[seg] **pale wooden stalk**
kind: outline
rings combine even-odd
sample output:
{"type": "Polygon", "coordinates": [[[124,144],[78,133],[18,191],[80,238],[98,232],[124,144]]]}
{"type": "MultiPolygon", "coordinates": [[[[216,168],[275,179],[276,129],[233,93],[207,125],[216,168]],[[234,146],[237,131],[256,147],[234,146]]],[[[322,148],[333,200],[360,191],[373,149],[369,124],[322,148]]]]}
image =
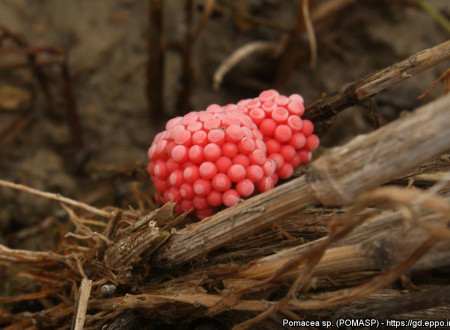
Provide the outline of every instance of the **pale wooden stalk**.
{"type": "MultiPolygon", "coordinates": [[[[171,304],[180,303],[191,305],[210,307],[218,303],[223,297],[218,295],[206,294],[193,294],[165,295],[142,294],[138,295],[128,295],[120,297],[101,299],[94,299],[89,302],[89,309],[109,310],[113,309],[120,310],[132,309],[140,308],[149,309],[171,304]]],[[[253,300],[240,301],[232,308],[237,310],[258,311],[264,311],[273,304],[273,302],[253,300]]]]}
{"type": "MultiPolygon", "coordinates": [[[[318,265],[314,269],[314,276],[328,276],[334,274],[357,272],[363,270],[379,270],[380,267],[374,258],[368,258],[368,255],[363,252],[361,243],[328,249],[318,265]]],[[[268,262],[256,262],[254,266],[240,272],[232,276],[235,278],[242,278],[256,280],[262,280],[270,277],[292,257],[287,257],[282,259],[278,259],[268,262]]],[[[307,266],[303,264],[302,265],[285,273],[277,279],[283,281],[295,279],[299,273],[305,270],[307,266]]],[[[308,251],[307,249],[304,253],[308,251]]]]}
{"type": "MultiPolygon", "coordinates": [[[[416,245],[430,236],[429,231],[432,225],[443,225],[442,220],[443,214],[430,214],[429,210],[419,208],[416,206],[411,209],[411,214],[414,214],[414,222],[406,222],[404,218],[405,213],[401,211],[393,212],[387,211],[356,228],[344,238],[333,244],[334,248],[328,249],[314,271],[314,276],[331,276],[349,271],[360,272],[369,270],[382,270],[393,266],[405,258],[416,245]],[[358,265],[351,265],[357,258],[361,258],[358,265]]],[[[322,243],[324,238],[294,248],[282,250],[272,255],[260,259],[251,263],[248,268],[232,277],[251,279],[264,279],[275,273],[278,269],[290,259],[306,254],[315,246],[322,243]]],[[[412,269],[416,270],[432,269],[450,264],[450,241],[438,243],[425,257],[417,262],[412,269]]],[[[296,274],[304,270],[305,266],[303,265],[284,275],[283,279],[295,278],[296,274]]],[[[450,198],[450,190],[443,191],[445,198],[438,201],[448,205],[450,198]]]]}
{"type": "MultiPolygon", "coordinates": [[[[402,229],[405,224],[404,216],[401,212],[386,211],[364,223],[355,229],[345,237],[333,244],[333,247],[356,244],[358,243],[365,242],[376,237],[382,237],[388,233],[395,233],[402,229]]],[[[325,239],[323,238],[299,246],[287,249],[281,250],[274,254],[260,259],[259,262],[263,263],[297,255],[304,253],[312,247],[322,242],[325,239]]],[[[422,210],[412,209],[417,218],[417,222],[419,223],[429,219],[427,211],[422,210]]],[[[446,191],[442,193],[448,203],[450,201],[450,191],[446,191]]]]}
{"type": "Polygon", "coordinates": [[[352,203],[359,194],[387,182],[405,171],[447,151],[450,147],[450,95],[441,98],[422,107],[408,117],[397,120],[369,134],[357,137],[345,145],[333,149],[311,164],[310,171],[307,175],[297,178],[263,194],[258,195],[176,233],[153,255],[153,265],[163,269],[167,269],[180,265],[225,245],[253,234],[293,212],[300,211],[313,204],[342,205],[352,203]]]}
{"type": "MultiPolygon", "coordinates": [[[[421,229],[412,230],[405,228],[391,234],[388,227],[383,234],[361,243],[346,245],[328,249],[321,260],[314,269],[313,276],[330,276],[354,272],[383,270],[392,267],[408,256],[422,241],[426,240],[429,235],[425,230],[421,229]]],[[[291,256],[280,259],[273,259],[269,261],[263,259],[259,262],[253,262],[253,266],[233,276],[233,278],[242,278],[256,280],[262,280],[270,277],[290,259],[296,256],[291,256]]],[[[450,265],[450,242],[443,241],[435,245],[426,256],[421,259],[414,265],[413,271],[424,270],[450,265]]],[[[278,278],[279,281],[293,280],[308,267],[303,263],[302,265],[285,273],[278,278]]],[[[307,253],[310,247],[315,246],[318,242],[314,242],[309,246],[305,245],[300,253],[307,253]]]]}
{"type": "MultiPolygon", "coordinates": [[[[257,248],[263,255],[265,250],[273,250],[273,245],[292,242],[297,245],[318,239],[326,236],[329,232],[329,225],[334,218],[343,214],[345,210],[329,208],[315,208],[308,209],[300,213],[295,213],[288,216],[270,227],[264,229],[260,232],[248,237],[247,239],[235,241],[224,247],[227,251],[237,251],[242,254],[247,249],[257,248]]],[[[357,214],[363,216],[367,217],[376,215],[382,212],[373,208],[369,208],[357,214]]],[[[253,254],[249,254],[248,258],[255,259],[256,256],[253,254]]],[[[219,257],[227,258],[224,253],[219,257]]]]}
{"type": "Polygon", "coordinates": [[[78,295],[74,308],[74,316],[72,321],[71,330],[82,330],[84,326],[86,315],[87,308],[92,286],[92,280],[86,279],[88,278],[83,278],[82,282],[81,282],[79,290],[78,295]]]}

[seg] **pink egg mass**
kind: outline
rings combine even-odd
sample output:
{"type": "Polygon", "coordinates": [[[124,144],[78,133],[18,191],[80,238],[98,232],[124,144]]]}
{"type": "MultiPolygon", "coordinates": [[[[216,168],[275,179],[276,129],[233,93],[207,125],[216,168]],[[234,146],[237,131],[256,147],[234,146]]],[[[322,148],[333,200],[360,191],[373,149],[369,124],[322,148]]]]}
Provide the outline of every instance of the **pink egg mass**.
{"type": "Polygon", "coordinates": [[[279,179],[287,179],[292,176],[294,167],[311,160],[311,152],[319,146],[319,138],[313,134],[314,126],[312,122],[300,119],[304,112],[303,98],[297,94],[286,97],[273,90],[262,91],[257,98],[239,101],[237,105],[231,104],[225,106],[211,105],[204,111],[192,112],[182,117],[173,118],[167,122],[165,131],[156,136],[148,152],[150,161],[148,171],[156,188],[155,199],[158,203],[173,201],[177,203],[175,210],[179,214],[190,210],[200,219],[212,215],[214,209],[223,205],[230,208],[242,198],[246,198],[257,192],[264,192],[273,188],[279,179]]]}

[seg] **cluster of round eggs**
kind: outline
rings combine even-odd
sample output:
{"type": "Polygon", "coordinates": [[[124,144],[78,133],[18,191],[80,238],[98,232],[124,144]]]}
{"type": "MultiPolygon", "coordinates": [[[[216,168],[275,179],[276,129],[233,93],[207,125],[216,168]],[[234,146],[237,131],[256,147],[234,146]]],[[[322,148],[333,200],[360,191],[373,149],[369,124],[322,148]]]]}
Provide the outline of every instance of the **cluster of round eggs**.
{"type": "Polygon", "coordinates": [[[279,179],[288,179],[293,173],[294,167],[311,160],[311,151],[319,146],[319,138],[313,134],[314,127],[310,121],[300,119],[304,112],[303,98],[297,94],[286,97],[273,90],[261,92],[258,98],[245,100],[222,107],[218,105],[211,105],[204,111],[192,112],[184,116],[171,119],[166,125],[166,131],[159,133],[155,138],[148,152],[150,160],[148,170],[156,188],[155,199],[161,204],[168,201],[176,201],[175,211],[180,214],[191,209],[200,219],[212,215],[215,208],[224,205],[228,207],[232,206],[242,198],[248,197],[256,191],[263,192],[272,189],[279,179]]]}

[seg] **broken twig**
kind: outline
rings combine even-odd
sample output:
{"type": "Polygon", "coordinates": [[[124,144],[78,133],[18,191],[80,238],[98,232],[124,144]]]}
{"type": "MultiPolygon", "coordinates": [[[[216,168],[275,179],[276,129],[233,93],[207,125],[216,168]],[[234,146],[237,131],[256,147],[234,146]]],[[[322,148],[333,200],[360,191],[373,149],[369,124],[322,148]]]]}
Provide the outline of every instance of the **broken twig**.
{"type": "Polygon", "coordinates": [[[71,205],[92,213],[106,218],[112,218],[115,216],[115,212],[107,212],[96,208],[89,205],[85,203],[74,200],[54,193],[45,192],[20,184],[18,184],[3,180],[0,179],[0,186],[2,186],[13,189],[29,193],[50,199],[59,201],[63,203],[71,205]]]}
{"type": "Polygon", "coordinates": [[[323,135],[328,128],[330,119],[346,108],[364,100],[393,85],[450,58],[450,40],[436,46],[422,51],[400,62],[371,74],[359,80],[346,85],[337,91],[323,97],[311,104],[307,105],[304,117],[314,122],[317,134],[323,135]]]}

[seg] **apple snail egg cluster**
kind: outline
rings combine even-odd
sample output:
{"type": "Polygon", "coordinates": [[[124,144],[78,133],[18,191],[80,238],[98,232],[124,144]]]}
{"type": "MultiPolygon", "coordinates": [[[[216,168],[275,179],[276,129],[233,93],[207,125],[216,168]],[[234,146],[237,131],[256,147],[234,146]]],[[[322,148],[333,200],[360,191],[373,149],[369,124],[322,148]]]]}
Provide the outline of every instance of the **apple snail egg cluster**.
{"type": "Polygon", "coordinates": [[[192,112],[184,116],[171,119],[166,123],[166,130],[156,136],[148,152],[149,160],[148,170],[156,189],[155,198],[160,205],[170,200],[176,202],[175,211],[179,214],[192,209],[197,217],[202,218],[212,215],[215,208],[224,205],[228,207],[232,206],[242,198],[248,197],[256,192],[264,192],[273,188],[279,179],[286,179],[292,176],[295,167],[311,160],[311,151],[319,146],[319,138],[313,133],[314,127],[311,121],[300,119],[304,112],[303,98],[297,94],[286,97],[273,90],[260,92],[259,98],[240,100],[237,104],[230,104],[225,106],[211,105],[204,111],[192,112]]]}

